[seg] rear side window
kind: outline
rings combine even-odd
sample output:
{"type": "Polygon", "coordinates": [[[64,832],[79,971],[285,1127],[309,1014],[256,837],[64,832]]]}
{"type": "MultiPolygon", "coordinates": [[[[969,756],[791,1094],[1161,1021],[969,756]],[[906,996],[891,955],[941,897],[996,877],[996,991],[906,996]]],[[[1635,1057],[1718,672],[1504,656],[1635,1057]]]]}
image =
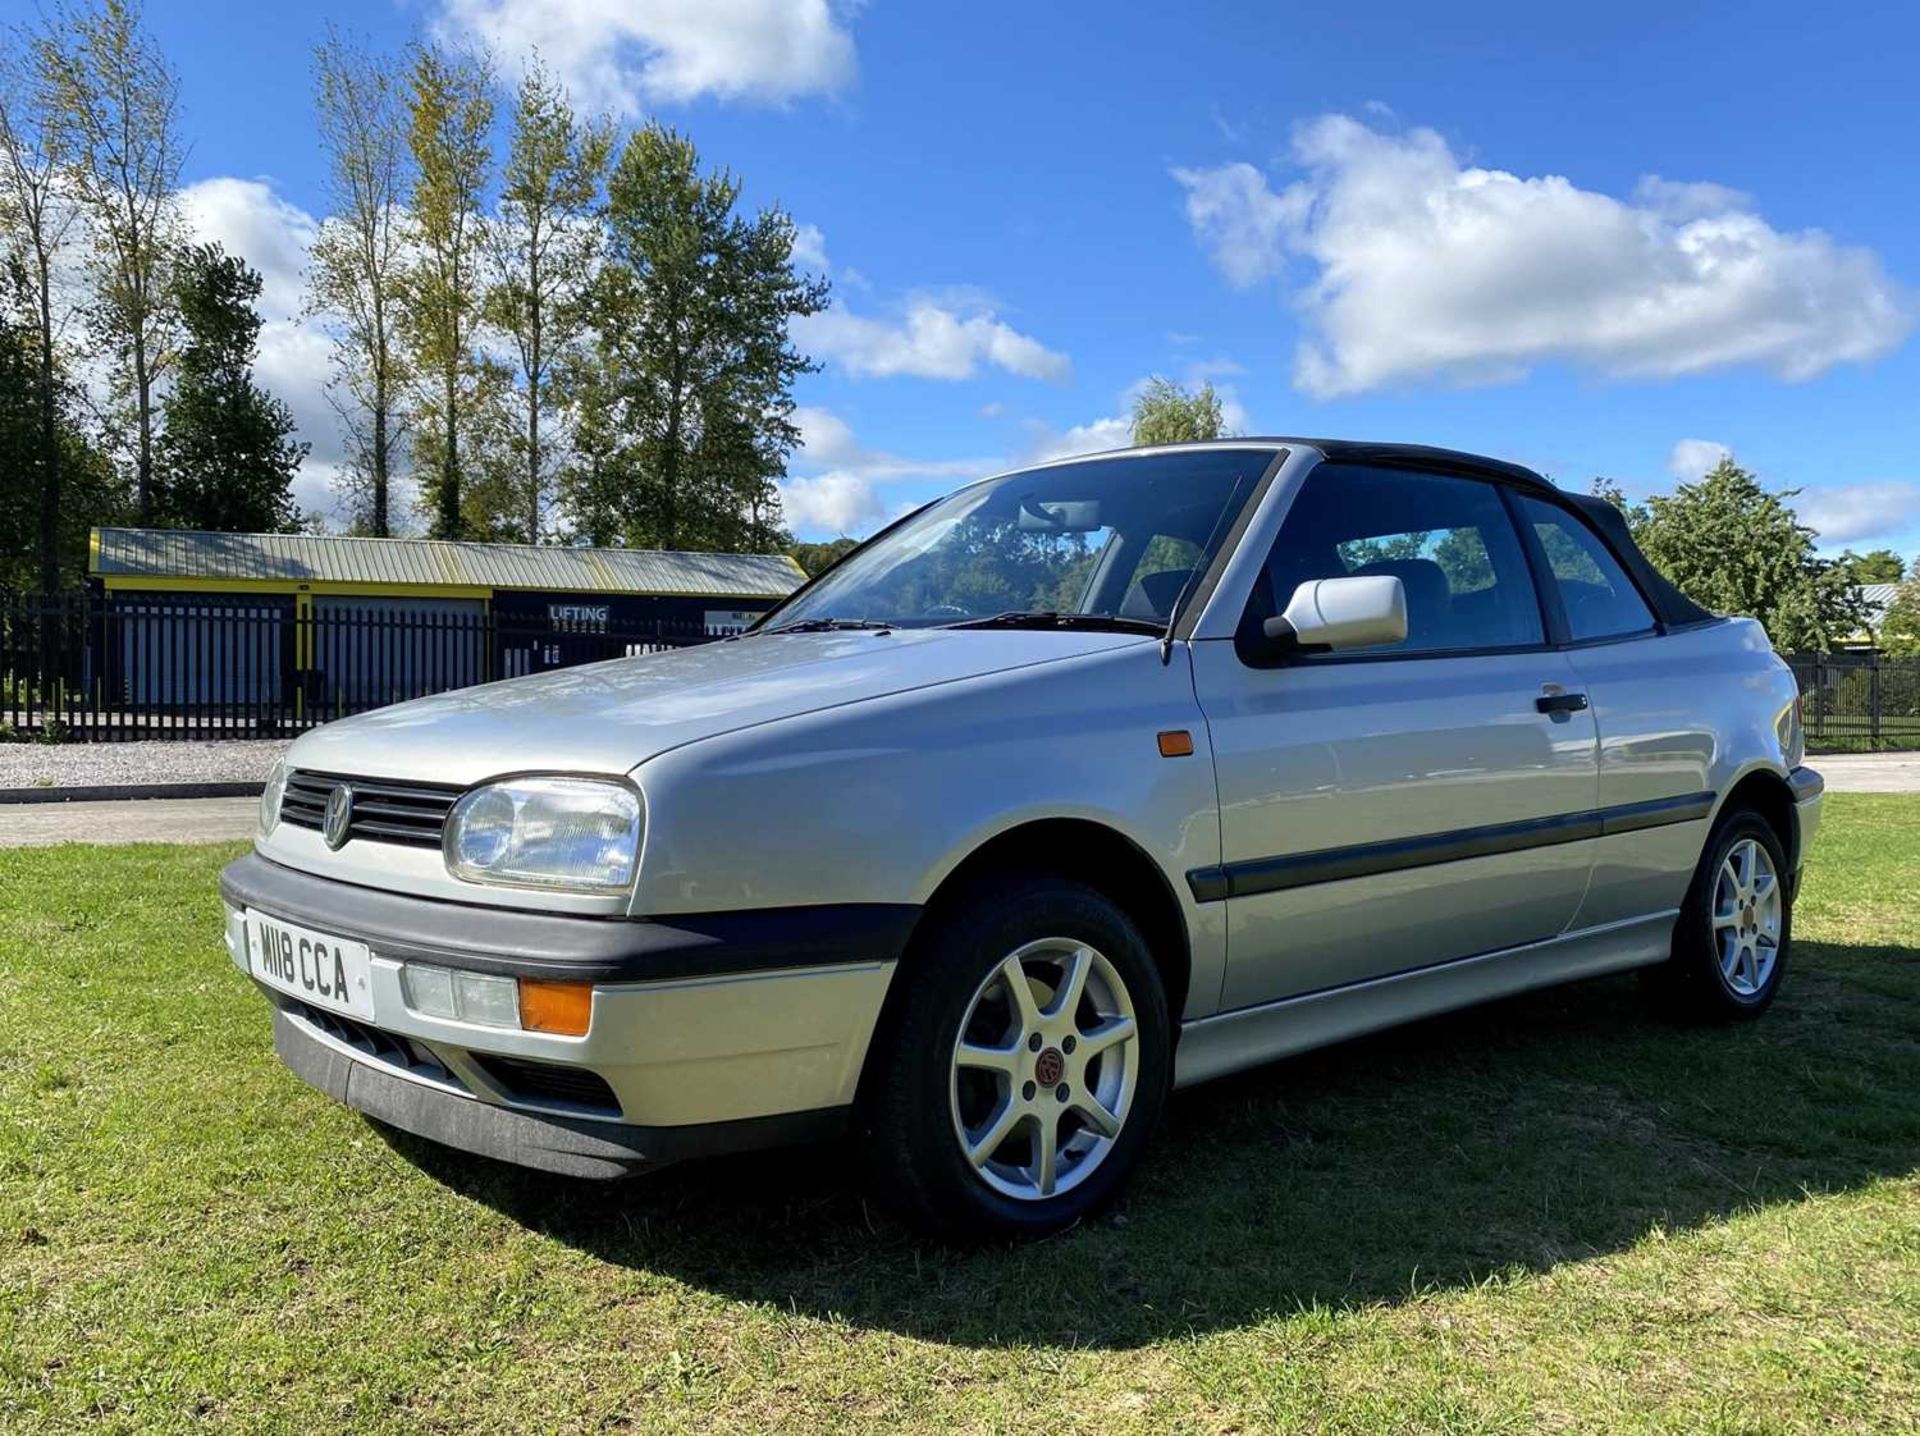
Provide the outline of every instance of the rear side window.
{"type": "Polygon", "coordinates": [[[1530,497],[1519,500],[1524,523],[1531,524],[1540,541],[1564,609],[1570,637],[1575,641],[1629,636],[1654,630],[1653,614],[1609,549],[1584,523],[1558,507],[1530,497]]]}
{"type": "Polygon", "coordinates": [[[1267,568],[1275,612],[1283,610],[1298,584],[1317,578],[1385,574],[1400,578],[1407,597],[1409,633],[1404,643],[1351,652],[1422,653],[1531,646],[1545,642],[1540,613],[1523,549],[1495,486],[1477,479],[1325,463],[1310,472],[1283,525],[1267,568]]]}

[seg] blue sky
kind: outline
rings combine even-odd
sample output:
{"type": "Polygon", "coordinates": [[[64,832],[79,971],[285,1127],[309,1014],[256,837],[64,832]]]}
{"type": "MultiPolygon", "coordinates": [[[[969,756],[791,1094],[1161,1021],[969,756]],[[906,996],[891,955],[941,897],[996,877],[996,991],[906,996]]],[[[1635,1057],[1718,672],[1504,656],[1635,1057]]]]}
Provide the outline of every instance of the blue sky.
{"type": "Polygon", "coordinates": [[[745,180],[748,201],[787,207],[835,286],[835,306],[799,336],[826,366],[799,388],[807,445],[792,464],[789,516],[803,535],[857,532],[967,476],[1031,457],[1120,441],[1130,389],[1151,373],[1220,384],[1242,430],[1430,441],[1516,458],[1581,488],[1597,473],[1647,492],[1726,448],[1775,487],[1796,486],[1826,545],[1920,547],[1920,171],[1909,154],[1920,114],[1909,58],[1920,48],[1920,9],[1909,5],[1711,7],[1367,4],[831,4],[826,0],[379,0],[263,10],[236,0],[152,0],[148,22],[183,74],[195,223],[245,252],[269,277],[266,376],[286,390],[315,449],[305,493],[318,494],[340,447],[318,387],[326,348],[314,324],[294,325],[302,248],[325,201],[310,108],[308,56],[327,19],[394,47],[418,32],[475,36],[493,45],[506,72],[535,45],[591,105],[674,123],[745,180]]]}

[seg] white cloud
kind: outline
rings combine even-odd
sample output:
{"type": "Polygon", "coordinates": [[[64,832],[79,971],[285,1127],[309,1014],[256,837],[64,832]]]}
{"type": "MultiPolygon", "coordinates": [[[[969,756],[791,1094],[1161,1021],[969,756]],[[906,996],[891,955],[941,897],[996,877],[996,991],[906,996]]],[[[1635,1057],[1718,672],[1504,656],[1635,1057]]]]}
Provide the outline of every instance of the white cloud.
{"type": "Polygon", "coordinates": [[[560,75],[582,107],[637,118],[655,104],[688,101],[702,96],[779,103],[809,94],[834,92],[851,81],[857,69],[854,42],[845,22],[850,7],[825,0],[440,0],[438,26],[443,34],[479,38],[504,57],[521,62],[536,52],[560,75]]]}
{"type": "Polygon", "coordinates": [[[1629,201],[1578,188],[1562,176],[1525,177],[1461,164],[1442,137],[1429,129],[1386,135],[1346,116],[1325,116],[1298,129],[1293,154],[1305,177],[1277,192],[1248,164],[1176,170],[1196,237],[1232,284],[1246,286],[1281,274],[1290,260],[1304,260],[1315,272],[1296,297],[1310,334],[1297,355],[1294,381],[1308,393],[1332,397],[1405,381],[1497,382],[1519,379],[1540,362],[1564,361],[1614,377],[1668,377],[1753,364],[1789,380],[1808,379],[1839,363],[1872,361],[1899,345],[1913,326],[1914,302],[1868,249],[1840,245],[1820,230],[1779,231],[1753,212],[1744,196],[1720,186],[1648,179],[1629,201]]]}
{"type": "Polygon", "coordinates": [[[915,502],[888,495],[884,487],[895,482],[938,479],[953,483],[984,476],[1006,466],[999,458],[919,459],[861,445],[850,425],[838,415],[821,407],[797,406],[792,417],[802,436],[793,461],[797,468],[823,470],[789,479],[779,484],[787,526],[803,536],[860,535],[903,512],[915,502]]]}
{"type": "Polygon", "coordinates": [[[828,273],[830,269],[825,246],[824,234],[818,226],[811,224],[800,224],[795,226],[795,234],[791,254],[793,262],[801,267],[823,274],[828,273]]]}
{"type": "Polygon", "coordinates": [[[850,461],[862,452],[850,425],[836,414],[824,408],[812,406],[795,406],[791,416],[792,421],[800,431],[800,443],[796,458],[805,463],[831,466],[850,461]]]}
{"type": "Polygon", "coordinates": [[[199,240],[217,242],[229,252],[243,257],[263,278],[260,312],[268,322],[298,318],[304,303],[304,281],[308,252],[319,231],[314,216],[277,196],[267,180],[217,176],[188,185],[179,196],[189,225],[199,240]]]}
{"type": "Polygon", "coordinates": [[[779,485],[784,518],[787,526],[797,534],[818,534],[830,536],[861,535],[875,527],[887,514],[887,504],[868,479],[855,474],[836,472],[812,477],[787,480],[779,485]]]}
{"type": "Polygon", "coordinates": [[[953,477],[977,477],[992,471],[998,460],[991,458],[967,458],[936,460],[918,459],[883,450],[869,448],[858,441],[851,426],[837,414],[820,407],[796,406],[792,418],[802,434],[795,461],[800,467],[847,471],[879,483],[904,478],[953,477]]]}
{"type": "Polygon", "coordinates": [[[261,273],[263,287],[258,307],[263,321],[254,375],[264,389],[288,403],[301,438],[312,446],[293,487],[301,508],[328,514],[336,507],[330,479],[344,468],[345,458],[337,416],[324,391],[331,367],[331,344],[319,323],[301,320],[308,252],[319,230],[316,218],[277,195],[268,181],[217,176],[186,187],[180,196],[187,222],[197,241],[214,241],[261,273]]]}
{"type": "Polygon", "coordinates": [[[857,377],[907,376],[946,380],[970,379],[983,364],[1031,379],[1064,380],[1072,370],[1068,357],[1017,331],[997,317],[990,303],[967,295],[945,300],[925,293],[910,297],[900,318],[891,320],[856,314],[838,302],[821,313],[796,320],[792,326],[793,341],[805,352],[830,360],[857,377]]]}
{"type": "Polygon", "coordinates": [[[1036,463],[1127,447],[1131,442],[1131,420],[1125,416],[1108,416],[1073,426],[1064,431],[1056,431],[1044,425],[1034,425],[1031,442],[1022,462],[1036,463]]]}
{"type": "Polygon", "coordinates": [[[1231,283],[1242,288],[1284,272],[1289,235],[1300,225],[1305,193],[1296,189],[1280,195],[1271,190],[1263,173],[1250,164],[1236,161],[1210,170],[1175,168],[1172,176],[1186,188],[1186,214],[1196,237],[1231,283]]]}
{"type": "Polygon", "coordinates": [[[1698,480],[1713,469],[1721,462],[1732,457],[1734,451],[1727,445],[1713,440],[1684,438],[1674,444],[1669,456],[1668,467],[1670,474],[1677,480],[1690,483],[1698,480]]]}
{"type": "Polygon", "coordinates": [[[1805,490],[1792,501],[1802,522],[1815,530],[1824,543],[1840,544],[1896,535],[1920,524],[1920,483],[1905,481],[1883,481],[1805,490]]]}

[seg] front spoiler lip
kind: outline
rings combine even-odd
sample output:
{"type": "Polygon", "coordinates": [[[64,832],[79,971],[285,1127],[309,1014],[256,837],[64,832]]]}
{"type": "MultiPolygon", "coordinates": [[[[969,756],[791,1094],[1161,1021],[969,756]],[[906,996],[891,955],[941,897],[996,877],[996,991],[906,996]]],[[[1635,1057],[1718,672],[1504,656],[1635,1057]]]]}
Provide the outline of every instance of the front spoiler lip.
{"type": "Polygon", "coordinates": [[[253,852],[234,861],[220,873],[220,895],[230,907],[259,911],[367,944],[382,956],[505,975],[613,982],[659,981],[898,960],[922,911],[912,904],[836,904],[638,918],[595,917],[463,904],[360,886],[291,869],[253,852]]]}
{"type": "Polygon", "coordinates": [[[294,1019],[276,1006],[273,1021],[275,1052],[295,1075],[332,1098],[378,1122],[441,1145],[525,1167],[575,1177],[606,1180],[632,1176],[690,1158],[832,1139],[845,1130],[850,1109],[838,1107],[675,1127],[650,1127],[541,1113],[497,1105],[392,1072],[346,1054],[303,1029],[294,1019]]]}

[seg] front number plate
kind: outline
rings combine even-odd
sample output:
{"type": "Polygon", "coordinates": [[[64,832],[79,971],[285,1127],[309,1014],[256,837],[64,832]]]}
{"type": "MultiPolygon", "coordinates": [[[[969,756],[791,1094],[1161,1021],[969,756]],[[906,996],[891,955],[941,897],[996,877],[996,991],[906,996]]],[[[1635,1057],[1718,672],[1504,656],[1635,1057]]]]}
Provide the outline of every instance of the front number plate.
{"type": "Polygon", "coordinates": [[[368,946],[317,932],[251,911],[247,915],[249,971],[260,981],[314,1005],[368,1019],[373,1017],[370,952],[368,946]]]}

